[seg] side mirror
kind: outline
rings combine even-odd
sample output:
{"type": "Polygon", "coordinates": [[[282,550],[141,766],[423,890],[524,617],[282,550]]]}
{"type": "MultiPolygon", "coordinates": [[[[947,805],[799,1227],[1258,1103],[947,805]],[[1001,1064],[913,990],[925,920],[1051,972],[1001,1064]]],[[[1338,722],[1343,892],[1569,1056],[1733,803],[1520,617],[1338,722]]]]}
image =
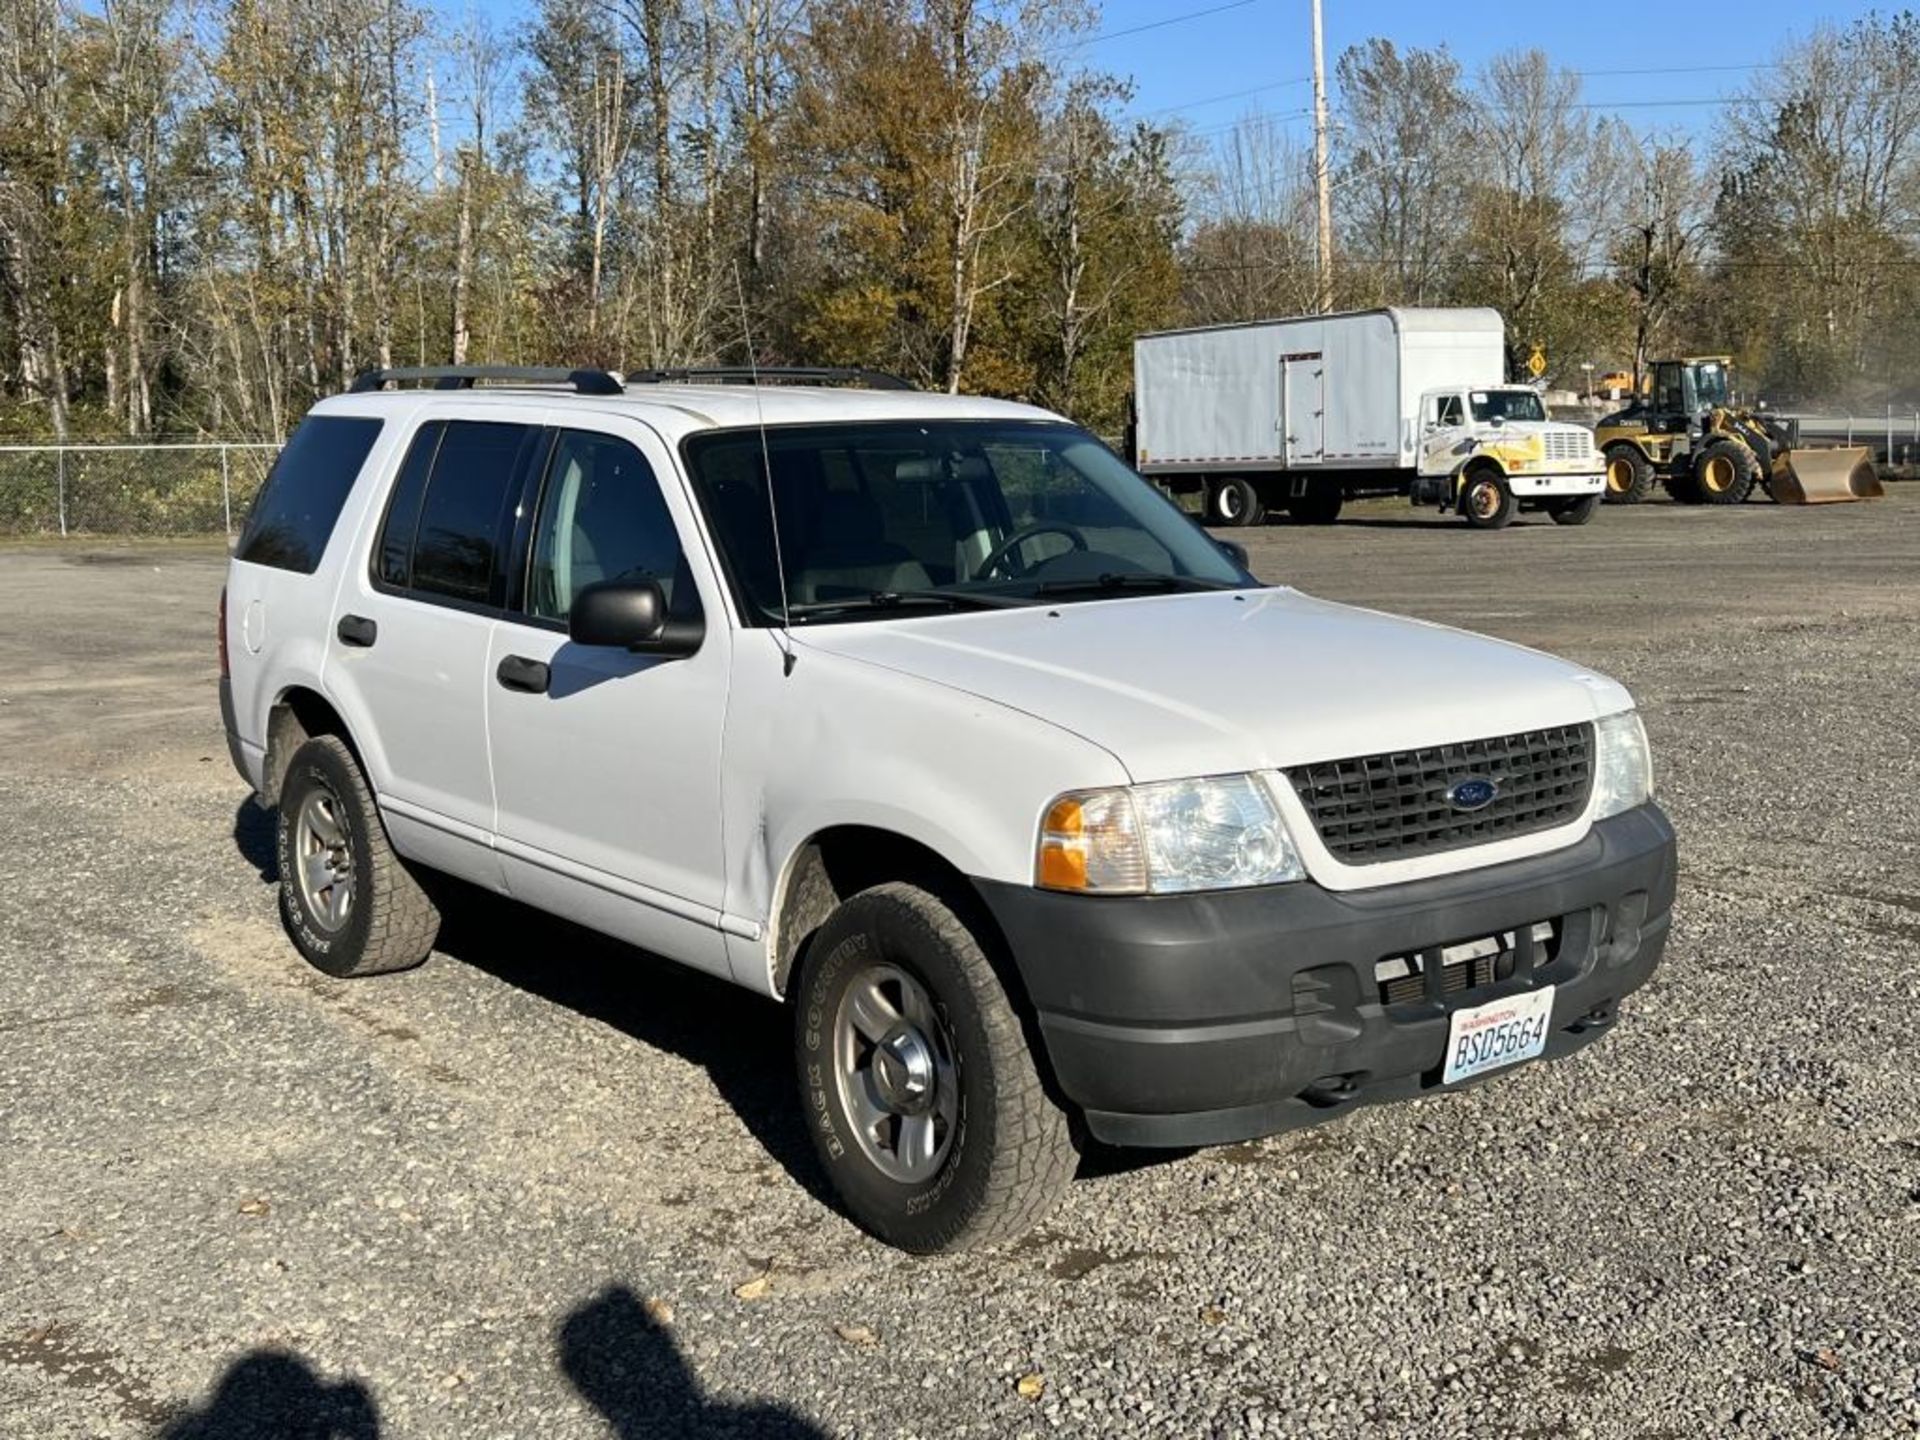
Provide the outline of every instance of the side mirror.
{"type": "Polygon", "coordinates": [[[665,593],[656,579],[604,581],[586,586],[576,595],[569,613],[569,639],[577,645],[622,648],[632,652],[668,656],[689,656],[698,649],[705,633],[703,620],[670,618],[665,593]]]}
{"type": "Polygon", "coordinates": [[[1490,418],[1488,423],[1494,428],[1498,428],[1504,426],[1504,418],[1499,415],[1495,415],[1490,418]]]}

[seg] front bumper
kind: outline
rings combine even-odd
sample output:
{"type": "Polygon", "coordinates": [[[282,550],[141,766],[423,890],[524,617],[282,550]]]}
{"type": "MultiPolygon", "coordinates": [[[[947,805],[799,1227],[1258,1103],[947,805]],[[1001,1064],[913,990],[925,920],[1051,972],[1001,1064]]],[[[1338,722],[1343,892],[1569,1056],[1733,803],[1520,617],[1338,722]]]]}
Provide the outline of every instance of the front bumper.
{"type": "Polygon", "coordinates": [[[1557,986],[1545,1059],[1569,1054],[1605,1032],[1622,997],[1646,982],[1665,948],[1675,884],[1675,840],[1666,815],[1649,804],[1595,825],[1581,841],[1558,852],[1428,880],[1358,892],[1332,892],[1307,882],[1249,890],[1166,897],[1085,897],[990,881],[979,887],[1009,944],[1031,999],[1055,1077],[1098,1139],[1122,1145],[1177,1146],[1230,1142],[1318,1123],[1363,1103],[1416,1096],[1439,1087],[1451,1010],[1548,984],[1557,986]],[[1507,974],[1476,988],[1445,994],[1436,949],[1541,924],[1553,925],[1551,944],[1518,947],[1507,974]],[[1429,957],[1424,993],[1387,1003],[1375,968],[1379,960],[1425,952],[1429,957]]]}
{"type": "Polygon", "coordinates": [[[1557,473],[1543,473],[1532,471],[1516,472],[1508,476],[1509,485],[1516,499],[1523,501],[1536,498],[1560,498],[1599,493],[1603,492],[1605,480],[1603,468],[1557,473]]]}

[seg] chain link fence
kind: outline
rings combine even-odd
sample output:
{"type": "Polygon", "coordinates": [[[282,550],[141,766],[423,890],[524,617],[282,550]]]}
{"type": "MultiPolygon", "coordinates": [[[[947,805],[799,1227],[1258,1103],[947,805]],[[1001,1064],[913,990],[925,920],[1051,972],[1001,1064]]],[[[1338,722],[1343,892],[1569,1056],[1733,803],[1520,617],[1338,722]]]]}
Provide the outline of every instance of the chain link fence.
{"type": "Polygon", "coordinates": [[[279,442],[182,442],[174,443],[0,445],[0,536],[46,535],[176,536],[234,534],[280,448],[279,442]]]}

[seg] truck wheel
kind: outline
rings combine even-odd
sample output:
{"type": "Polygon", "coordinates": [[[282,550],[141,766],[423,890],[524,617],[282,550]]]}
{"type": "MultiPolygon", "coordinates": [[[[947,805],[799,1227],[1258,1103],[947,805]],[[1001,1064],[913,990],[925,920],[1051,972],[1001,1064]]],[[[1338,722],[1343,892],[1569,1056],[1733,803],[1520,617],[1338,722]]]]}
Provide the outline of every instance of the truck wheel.
{"type": "Polygon", "coordinates": [[[1286,503],[1290,516],[1295,523],[1318,525],[1332,524],[1336,521],[1343,507],[1344,495],[1338,488],[1310,488],[1306,493],[1289,497],[1286,503]]]}
{"type": "Polygon", "coordinates": [[[1211,483],[1209,490],[1209,512],[1212,523],[1236,527],[1258,525],[1265,519],[1264,507],[1257,489],[1252,482],[1242,477],[1228,477],[1211,483]]]}
{"type": "Polygon", "coordinates": [[[1641,448],[1630,443],[1617,443],[1606,450],[1606,484],[1605,499],[1607,503],[1636,504],[1644,500],[1650,489],[1654,478],[1653,466],[1641,448]]]}
{"type": "Polygon", "coordinates": [[[1503,529],[1512,519],[1516,507],[1514,497],[1503,475],[1491,467],[1483,467],[1472,472],[1466,477],[1459,508],[1471,527],[1482,529],[1503,529]]]}
{"type": "Polygon", "coordinates": [[[1759,463],[1753,452],[1738,440],[1723,437],[1708,444],[1697,457],[1693,472],[1693,478],[1700,502],[1715,505],[1729,505],[1744,502],[1760,478],[1759,463]]]}
{"type": "Polygon", "coordinates": [[[1570,499],[1549,502],[1547,509],[1556,524],[1573,526],[1584,525],[1591,519],[1601,502],[1601,496],[1596,494],[1570,499]]]}
{"type": "Polygon", "coordinates": [[[796,1055],[806,1120],[824,1168],[853,1219],[883,1241],[914,1253],[950,1251],[1008,1240],[1031,1228],[1061,1200],[1079,1160],[1065,1114],[1048,1098],[1018,1016],[974,934],[945,902],[917,886],[891,882],[862,892],[841,903],[812,938],[796,991],[796,1055]]]}
{"type": "Polygon", "coordinates": [[[280,791],[276,829],[280,909],[284,925],[302,955],[321,972],[344,978],[392,972],[417,966],[428,957],[439,928],[439,912],[391,847],[370,790],[351,751],[337,736],[323,735],[304,742],[292,757],[280,791]]]}

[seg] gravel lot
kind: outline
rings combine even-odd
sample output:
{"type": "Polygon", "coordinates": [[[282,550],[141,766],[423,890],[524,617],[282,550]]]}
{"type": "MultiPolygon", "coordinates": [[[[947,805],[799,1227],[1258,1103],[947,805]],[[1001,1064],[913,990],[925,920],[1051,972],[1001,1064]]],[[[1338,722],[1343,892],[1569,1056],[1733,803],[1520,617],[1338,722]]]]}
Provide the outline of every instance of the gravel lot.
{"type": "Polygon", "coordinates": [[[1682,890],[1668,962],[1610,1038],[1566,1062],[1418,1106],[1365,1111],[1323,1130],[1175,1158],[1097,1156],[1046,1229],[1005,1252],[915,1261],[870,1242],[827,1204],[792,1102],[784,1016],[747,996],[498,902],[466,897],[428,967],[404,976],[342,984],[305,970],[277,928],[268,824],[228,767],[217,719],[212,629],[222,556],[195,546],[0,549],[0,1433],[31,1437],[893,1435],[1797,1435],[1920,1430],[1920,486],[1878,505],[1610,510],[1583,531],[1530,522],[1491,536],[1380,504],[1333,528],[1243,532],[1265,577],[1542,645],[1620,675],[1640,696],[1682,845],[1682,890]]]}

